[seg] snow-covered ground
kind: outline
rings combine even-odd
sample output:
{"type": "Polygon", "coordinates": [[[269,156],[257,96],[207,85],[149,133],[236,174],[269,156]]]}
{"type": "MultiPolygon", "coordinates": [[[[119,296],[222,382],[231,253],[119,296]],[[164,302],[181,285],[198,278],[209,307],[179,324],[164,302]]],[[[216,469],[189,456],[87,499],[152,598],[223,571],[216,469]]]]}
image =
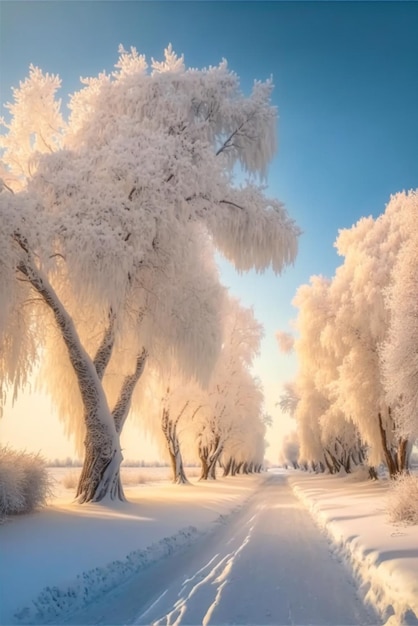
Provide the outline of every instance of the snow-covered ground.
{"type": "MultiPolygon", "coordinates": [[[[236,535],[239,545],[230,568],[220,567],[218,574],[229,580],[231,595],[234,589],[233,580],[240,576],[240,568],[247,560],[250,565],[262,552],[255,543],[254,520],[248,506],[242,510],[242,542],[231,526],[239,527],[240,509],[254,492],[260,492],[267,475],[244,476],[188,486],[175,486],[166,482],[167,468],[157,470],[154,484],[140,483],[126,488],[129,503],[113,508],[103,505],[77,505],[72,503],[72,491],[64,488],[60,477],[60,492],[47,508],[37,513],[12,519],[0,526],[0,620],[1,624],[22,623],[38,624],[48,621],[56,624],[71,621],[69,615],[83,607],[101,602],[119,583],[128,581],[145,567],[164,556],[180,554],[183,547],[202,540],[202,534],[230,532],[232,551],[236,535]]],[[[382,624],[416,624],[418,620],[418,527],[399,527],[389,524],[384,510],[387,486],[383,483],[359,482],[351,478],[319,476],[289,471],[286,477],[301,502],[306,505],[330,539],[334,556],[349,563],[358,581],[361,596],[380,612],[382,624]]],[[[270,507],[273,492],[269,493],[269,507],[259,505],[258,517],[266,558],[272,556],[275,542],[286,540],[286,524],[278,534],[273,528],[280,527],[282,518],[294,504],[270,507]]],[[[277,573],[278,587],[288,580],[282,573],[289,569],[292,558],[296,561],[303,556],[297,545],[287,541],[288,563],[276,560],[265,569],[270,579],[277,573]]],[[[314,599],[318,596],[322,565],[318,562],[318,578],[311,577],[314,599]]],[[[216,624],[217,614],[222,621],[222,607],[213,606],[208,623],[216,624]]],[[[268,605],[267,586],[262,598],[258,593],[251,601],[268,605]]],[[[150,480],[150,469],[128,471],[136,475],[130,482],[136,483],[142,470],[150,480]]],[[[239,623],[251,623],[251,614],[247,612],[239,623]]],[[[275,623],[273,613],[264,623],[275,623]]],[[[242,588],[237,584],[237,599],[242,588]]]]}
{"type": "Polygon", "coordinates": [[[298,472],[290,473],[288,480],[295,493],[310,510],[319,526],[324,528],[337,556],[348,563],[353,572],[365,600],[376,608],[386,626],[397,624],[418,624],[418,526],[403,526],[389,523],[385,508],[386,504],[389,481],[374,482],[367,480],[359,481],[355,474],[342,477],[320,476],[298,472]]]}
{"type": "Polygon", "coordinates": [[[129,485],[124,489],[129,502],[110,507],[105,505],[78,505],[73,502],[74,488],[66,489],[63,483],[73,485],[78,470],[54,469],[56,496],[48,507],[34,514],[11,518],[0,527],[0,622],[2,626],[16,622],[38,624],[48,620],[58,624],[62,615],[92,601],[131,576],[146,565],[193,541],[200,535],[223,523],[226,516],[243,504],[264,477],[260,475],[231,478],[220,481],[177,486],[168,482],[169,468],[123,468],[129,485]],[[143,480],[154,481],[147,484],[143,480]]]}

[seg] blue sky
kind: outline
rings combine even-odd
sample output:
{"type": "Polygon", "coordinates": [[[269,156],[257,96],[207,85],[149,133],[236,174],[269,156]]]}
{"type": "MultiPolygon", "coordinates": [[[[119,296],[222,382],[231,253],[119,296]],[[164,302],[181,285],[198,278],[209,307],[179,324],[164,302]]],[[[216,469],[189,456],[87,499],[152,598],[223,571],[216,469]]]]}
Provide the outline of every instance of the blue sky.
{"type": "Polygon", "coordinates": [[[289,330],[288,320],[296,314],[290,303],[298,285],[308,281],[311,274],[332,275],[339,261],[332,246],[339,228],[351,226],[362,215],[377,215],[383,211],[391,193],[418,187],[418,2],[134,2],[91,1],[75,2],[6,2],[0,2],[0,99],[2,103],[11,98],[10,88],[27,75],[30,62],[63,78],[62,98],[77,88],[79,76],[95,75],[103,69],[110,70],[116,61],[118,45],[135,46],[142,53],[159,58],[170,41],[177,53],[184,53],[186,64],[196,67],[216,64],[224,57],[240,77],[243,90],[248,91],[254,79],[265,79],[272,75],[276,86],[273,97],[279,111],[279,151],[269,171],[269,193],[283,201],[304,232],[300,242],[300,252],[296,265],[277,278],[268,272],[260,277],[253,273],[240,277],[225,263],[221,263],[223,280],[248,305],[254,305],[257,317],[266,325],[266,336],[259,368],[266,385],[271,410],[280,393],[280,382],[292,376],[296,366],[291,358],[278,355],[273,334],[278,328],[289,330]]]}

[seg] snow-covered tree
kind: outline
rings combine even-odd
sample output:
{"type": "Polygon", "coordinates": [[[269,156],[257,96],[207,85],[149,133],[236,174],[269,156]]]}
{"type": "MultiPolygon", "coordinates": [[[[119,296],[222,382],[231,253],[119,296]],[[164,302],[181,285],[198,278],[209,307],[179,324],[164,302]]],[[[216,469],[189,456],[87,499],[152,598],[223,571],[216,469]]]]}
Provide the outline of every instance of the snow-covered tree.
{"type": "MultiPolygon", "coordinates": [[[[141,412],[145,411],[146,418],[142,423],[160,448],[162,455],[169,460],[172,472],[172,481],[176,484],[187,484],[188,481],[184,467],[182,450],[185,439],[187,448],[195,450],[195,436],[194,421],[198,413],[203,409],[204,391],[196,379],[184,376],[174,361],[170,371],[167,366],[164,370],[154,368],[149,371],[146,382],[147,387],[145,397],[138,407],[141,412]]],[[[193,461],[198,460],[193,454],[193,461]]]]}
{"type": "MultiPolygon", "coordinates": [[[[299,365],[299,371],[293,385],[294,406],[292,408],[294,417],[297,423],[297,429],[300,447],[300,461],[306,464],[311,462],[318,463],[324,462],[324,451],[321,439],[321,419],[329,407],[329,399],[324,387],[324,373],[329,363],[329,355],[321,342],[321,334],[331,314],[329,298],[330,280],[319,276],[312,276],[309,285],[304,285],[299,288],[292,303],[300,310],[296,321],[296,328],[299,336],[295,341],[295,350],[299,365]]],[[[286,400],[285,396],[282,401],[286,400]]]]}
{"type": "Polygon", "coordinates": [[[263,464],[266,444],[265,437],[268,419],[263,413],[264,394],[260,381],[246,369],[241,372],[240,381],[235,390],[235,400],[233,404],[232,420],[229,429],[224,438],[224,445],[219,459],[224,471],[224,476],[233,475],[241,470],[245,473],[259,472],[263,464]]]}
{"type": "Polygon", "coordinates": [[[283,437],[279,455],[279,463],[286,466],[291,465],[294,469],[298,469],[299,455],[299,443],[297,434],[296,430],[292,430],[290,433],[283,437]]]}
{"type": "MultiPolygon", "coordinates": [[[[385,292],[393,295],[398,276],[403,272],[397,270],[397,258],[402,259],[402,253],[411,243],[408,215],[416,215],[416,194],[397,194],[391,198],[384,213],[376,219],[363,217],[352,228],[341,230],[335,244],[343,260],[331,281],[312,276],[311,283],[300,288],[294,302],[300,308],[296,326],[301,337],[294,344],[299,363],[299,373],[295,383],[299,399],[295,410],[301,446],[301,455],[304,461],[323,459],[330,471],[338,471],[341,466],[347,470],[366,459],[373,465],[385,460],[392,476],[406,467],[409,446],[408,439],[399,428],[401,390],[385,395],[382,360],[378,357],[384,342],[383,361],[399,342],[387,339],[390,321],[396,310],[400,310],[392,295],[385,301],[385,292]]],[[[386,387],[390,387],[392,373],[401,371],[402,358],[398,354],[398,362],[386,375],[386,387]]],[[[399,314],[399,330],[402,324],[399,314]]],[[[411,284],[405,293],[412,290],[411,284]]]]}
{"type": "Polygon", "coordinates": [[[283,413],[288,415],[293,418],[300,398],[299,397],[296,386],[295,381],[289,381],[284,383],[283,388],[283,393],[281,394],[279,402],[277,403],[283,413]]]}
{"type": "MultiPolygon", "coordinates": [[[[251,96],[241,94],[238,77],[224,63],[204,70],[186,69],[182,57],[177,57],[169,46],[163,62],[152,61],[151,68],[136,50],[122,51],[114,73],[83,80],[84,87],[70,98],[71,118],[64,124],[55,92],[59,85],[58,78],[45,76],[35,67],[28,78],[14,93],[14,104],[9,107],[12,117],[2,141],[4,169],[16,178],[16,184],[8,179],[0,195],[2,244],[1,275],[2,337],[10,336],[14,311],[29,286],[41,301],[37,314],[54,323],[67,352],[78,387],[84,416],[86,461],[79,489],[79,501],[100,500],[105,497],[123,497],[119,483],[120,449],[118,428],[103,386],[103,374],[108,364],[101,348],[115,328],[122,346],[140,333],[137,326],[143,324],[142,306],[146,293],[158,293],[162,309],[161,274],[171,264],[178,272],[177,253],[194,234],[194,225],[211,237],[216,247],[240,269],[272,267],[278,273],[296,257],[298,230],[279,201],[268,199],[256,178],[264,176],[275,149],[276,109],[270,105],[271,81],[255,83],[251,96]],[[237,188],[232,182],[236,165],[248,172],[249,182],[237,188]],[[95,327],[96,350],[88,350],[92,337],[85,338],[81,331],[95,327]],[[175,234],[168,247],[170,231],[175,234]]],[[[13,351],[27,354],[18,358],[3,357],[4,363],[21,363],[21,367],[8,372],[11,382],[24,381],[33,361],[27,357],[28,343],[12,340],[13,351]]],[[[136,378],[142,367],[140,360],[145,354],[139,340],[134,358],[136,378]]],[[[39,336],[40,344],[46,344],[46,337],[39,336]]]]}
{"type": "Polygon", "coordinates": [[[397,257],[393,271],[391,284],[387,292],[386,303],[390,312],[390,323],[388,332],[381,351],[381,359],[384,375],[383,379],[388,401],[393,411],[398,433],[401,437],[404,447],[402,454],[409,454],[409,442],[414,441],[418,435],[418,358],[417,354],[418,336],[418,274],[417,270],[418,250],[418,191],[412,191],[408,194],[401,194],[397,201],[401,203],[406,226],[407,236],[397,257]]]}
{"type": "Polygon", "coordinates": [[[258,353],[263,330],[255,318],[252,310],[242,307],[238,301],[231,298],[228,303],[224,316],[224,338],[222,348],[210,380],[207,392],[207,407],[205,411],[199,414],[198,452],[202,467],[201,479],[215,478],[216,465],[220,458],[227,442],[237,428],[236,419],[240,420],[245,412],[245,401],[251,403],[251,394],[259,395],[259,386],[253,379],[249,371],[254,357],[258,353]]]}
{"type": "Polygon", "coordinates": [[[369,460],[372,465],[385,461],[392,476],[405,467],[406,459],[404,452],[406,444],[397,430],[392,407],[388,405],[384,390],[382,372],[379,360],[379,347],[386,337],[390,319],[390,310],[385,306],[384,293],[392,279],[394,266],[402,243],[408,235],[405,226],[405,194],[398,194],[391,198],[384,213],[375,220],[371,218],[363,218],[350,229],[341,231],[336,243],[339,252],[345,260],[336,273],[332,286],[336,316],[332,341],[339,337],[341,364],[339,368],[339,377],[334,389],[335,401],[345,416],[354,423],[362,440],[369,448],[369,460]]]}
{"type": "Polygon", "coordinates": [[[284,353],[289,353],[293,351],[294,347],[294,337],[292,334],[281,331],[276,331],[276,337],[279,348],[280,351],[284,353]]]}

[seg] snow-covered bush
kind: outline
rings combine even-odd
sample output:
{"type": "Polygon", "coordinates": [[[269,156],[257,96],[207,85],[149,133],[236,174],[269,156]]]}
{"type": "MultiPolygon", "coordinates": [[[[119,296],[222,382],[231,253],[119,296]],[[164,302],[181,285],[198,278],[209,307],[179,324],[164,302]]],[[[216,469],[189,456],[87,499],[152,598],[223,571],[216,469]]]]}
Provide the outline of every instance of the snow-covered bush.
{"type": "Polygon", "coordinates": [[[8,514],[13,513],[19,513],[24,511],[25,504],[23,492],[24,474],[22,467],[16,462],[17,454],[8,448],[2,448],[0,452],[0,520],[8,514]]]}
{"type": "Polygon", "coordinates": [[[38,455],[13,450],[3,446],[0,450],[0,521],[8,515],[31,512],[40,506],[44,505],[51,492],[51,480],[48,474],[45,461],[38,455]]]}
{"type": "Polygon", "coordinates": [[[418,524],[418,476],[413,474],[404,474],[399,476],[396,480],[392,482],[390,489],[387,506],[387,511],[390,521],[396,523],[400,523],[408,525],[414,525],[418,524]]]}

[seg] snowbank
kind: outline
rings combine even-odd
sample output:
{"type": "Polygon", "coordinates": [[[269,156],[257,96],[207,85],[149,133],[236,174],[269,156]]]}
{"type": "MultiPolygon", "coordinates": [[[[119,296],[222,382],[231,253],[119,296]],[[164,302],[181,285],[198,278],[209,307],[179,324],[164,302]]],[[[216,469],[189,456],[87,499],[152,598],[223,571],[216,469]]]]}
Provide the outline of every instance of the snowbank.
{"type": "Polygon", "coordinates": [[[298,472],[289,476],[289,482],[295,493],[309,509],[320,526],[325,529],[330,539],[337,557],[347,561],[355,574],[365,601],[371,603],[380,615],[387,626],[398,624],[418,624],[418,526],[402,526],[389,523],[386,511],[386,504],[388,485],[386,481],[358,481],[355,476],[335,477],[302,474],[298,472]]]}
{"type": "Polygon", "coordinates": [[[0,588],[2,592],[0,619],[2,625],[18,623],[39,624],[46,621],[52,621],[91,602],[127,579],[148,564],[191,542],[201,533],[208,532],[244,503],[265,475],[225,478],[216,482],[198,483],[187,486],[176,486],[163,481],[158,484],[129,487],[125,490],[129,502],[110,507],[102,504],[77,505],[71,501],[72,492],[58,498],[40,512],[11,519],[0,527],[0,588]]]}

